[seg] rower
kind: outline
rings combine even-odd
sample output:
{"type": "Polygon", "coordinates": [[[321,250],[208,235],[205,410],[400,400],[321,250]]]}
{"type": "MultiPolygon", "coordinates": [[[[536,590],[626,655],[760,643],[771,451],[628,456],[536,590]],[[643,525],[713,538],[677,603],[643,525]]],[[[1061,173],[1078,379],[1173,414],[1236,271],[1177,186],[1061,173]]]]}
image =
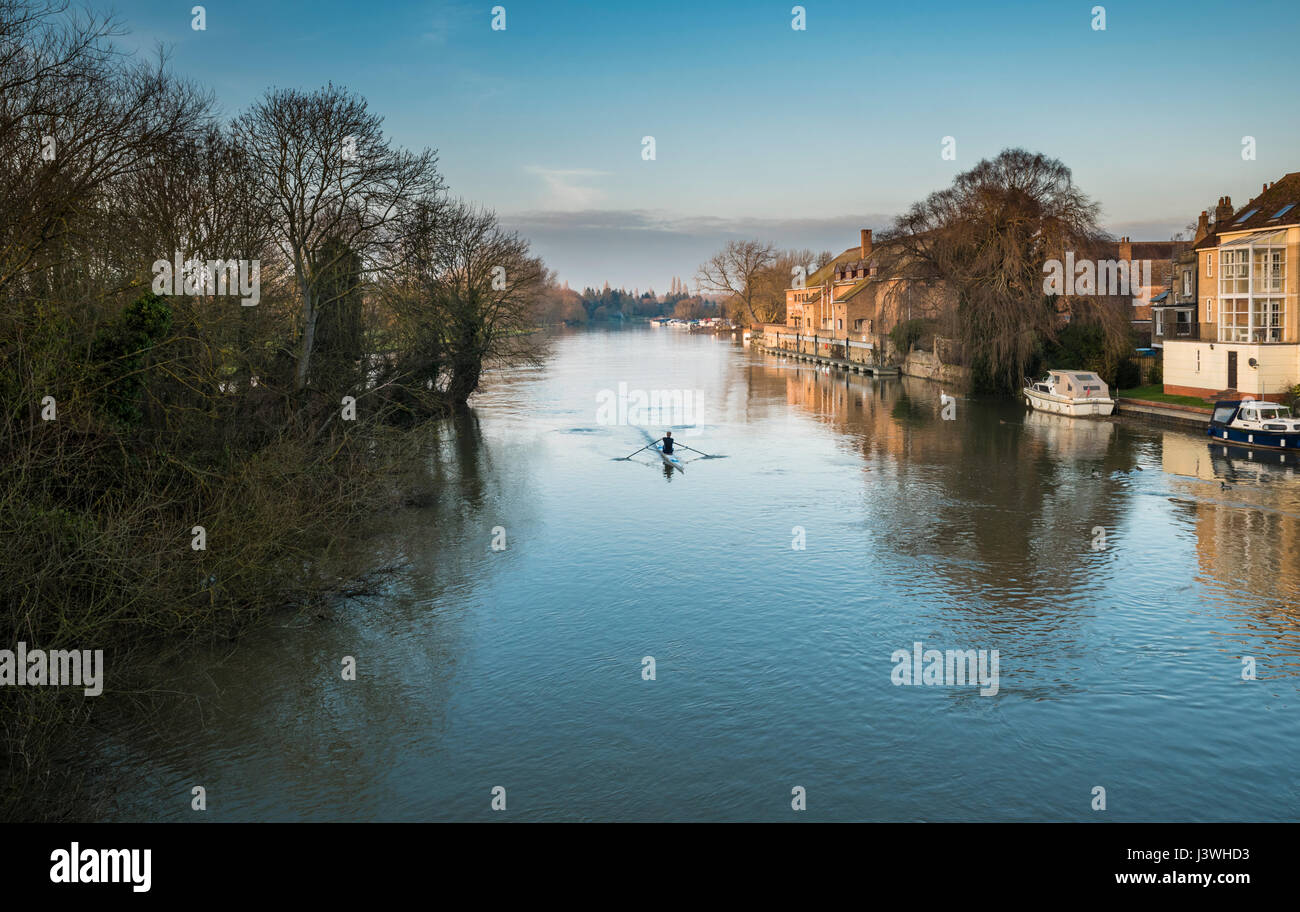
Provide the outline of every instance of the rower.
{"type": "Polygon", "coordinates": [[[671,431],[667,431],[665,437],[661,439],[663,455],[673,455],[673,443],[671,431]]]}

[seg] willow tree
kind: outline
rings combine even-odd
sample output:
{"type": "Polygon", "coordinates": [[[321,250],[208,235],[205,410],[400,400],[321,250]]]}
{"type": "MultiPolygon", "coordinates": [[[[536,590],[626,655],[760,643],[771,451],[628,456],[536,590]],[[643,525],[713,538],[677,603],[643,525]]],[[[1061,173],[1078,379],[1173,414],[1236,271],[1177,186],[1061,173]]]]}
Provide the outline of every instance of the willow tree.
{"type": "Polygon", "coordinates": [[[1020,149],[1009,149],[957,176],[949,188],[935,192],[899,217],[889,239],[894,241],[893,270],[902,278],[941,283],[952,302],[952,329],[964,345],[976,388],[994,392],[1013,392],[1034,363],[1043,344],[1055,340],[1064,324],[1063,312],[1068,311],[1072,320],[1100,325],[1110,346],[1121,346],[1127,338],[1129,316],[1119,301],[1099,296],[1071,296],[1056,302],[1044,294],[1045,263],[1073,251],[1076,261],[1098,256],[1107,240],[1097,224],[1099,206],[1074,185],[1070,170],[1060,161],[1020,149]]]}

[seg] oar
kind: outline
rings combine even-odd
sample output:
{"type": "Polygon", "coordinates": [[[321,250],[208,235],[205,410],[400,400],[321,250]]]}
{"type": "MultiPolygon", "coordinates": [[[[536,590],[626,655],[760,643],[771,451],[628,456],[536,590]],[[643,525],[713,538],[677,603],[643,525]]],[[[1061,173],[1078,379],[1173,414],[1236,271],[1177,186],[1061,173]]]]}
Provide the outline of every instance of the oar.
{"type": "Polygon", "coordinates": [[[650,443],[631,454],[627,456],[617,458],[620,460],[630,460],[631,456],[636,455],[652,446],[654,446],[657,441],[654,441],[650,443]]]}
{"type": "Polygon", "coordinates": [[[711,455],[677,442],[674,442],[675,447],[681,447],[679,448],[690,450],[697,453],[706,458],[726,458],[725,456],[711,455]]]}

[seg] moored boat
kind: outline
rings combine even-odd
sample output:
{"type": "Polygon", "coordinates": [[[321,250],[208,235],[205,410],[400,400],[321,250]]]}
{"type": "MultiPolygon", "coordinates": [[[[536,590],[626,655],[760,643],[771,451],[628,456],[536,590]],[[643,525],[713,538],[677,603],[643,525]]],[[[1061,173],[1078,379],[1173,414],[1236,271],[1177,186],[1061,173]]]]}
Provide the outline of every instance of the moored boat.
{"type": "Polygon", "coordinates": [[[1281,451],[1287,453],[1300,453],[1300,420],[1293,416],[1289,407],[1276,403],[1246,399],[1238,401],[1220,401],[1216,403],[1207,434],[1216,441],[1236,446],[1281,451]]]}
{"type": "Polygon", "coordinates": [[[1115,404],[1109,393],[1108,385],[1094,372],[1066,370],[1049,370],[1047,378],[1035,382],[1027,380],[1023,392],[1030,407],[1041,411],[1074,417],[1093,416],[1107,416],[1113,413],[1115,404]]]}

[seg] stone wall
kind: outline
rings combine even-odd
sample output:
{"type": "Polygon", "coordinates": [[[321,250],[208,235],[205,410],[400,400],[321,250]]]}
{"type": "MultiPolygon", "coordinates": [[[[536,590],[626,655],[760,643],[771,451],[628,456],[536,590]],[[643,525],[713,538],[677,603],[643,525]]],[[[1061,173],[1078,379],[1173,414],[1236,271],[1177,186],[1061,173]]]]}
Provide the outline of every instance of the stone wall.
{"type": "Polygon", "coordinates": [[[958,387],[964,390],[969,387],[970,377],[969,368],[958,365],[944,363],[933,353],[914,349],[908,354],[900,368],[900,372],[904,375],[922,378],[958,387]]]}

